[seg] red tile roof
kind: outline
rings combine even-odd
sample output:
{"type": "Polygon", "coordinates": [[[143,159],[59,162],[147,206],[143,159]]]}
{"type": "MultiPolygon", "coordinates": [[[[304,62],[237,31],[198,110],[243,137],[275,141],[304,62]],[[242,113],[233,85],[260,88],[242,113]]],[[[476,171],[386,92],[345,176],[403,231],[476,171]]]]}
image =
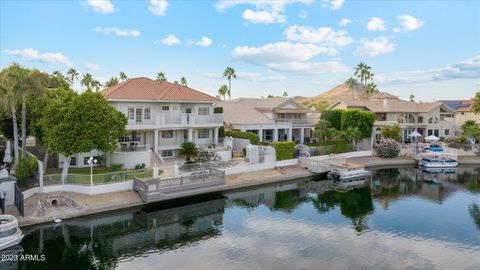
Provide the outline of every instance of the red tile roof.
{"type": "Polygon", "coordinates": [[[194,89],[180,85],[181,84],[172,83],[165,81],[158,81],[143,77],[139,78],[133,78],[121,83],[101,91],[106,99],[121,100],[153,100],[176,101],[185,101],[192,102],[196,101],[205,102],[215,102],[220,101],[214,97],[194,89]]]}

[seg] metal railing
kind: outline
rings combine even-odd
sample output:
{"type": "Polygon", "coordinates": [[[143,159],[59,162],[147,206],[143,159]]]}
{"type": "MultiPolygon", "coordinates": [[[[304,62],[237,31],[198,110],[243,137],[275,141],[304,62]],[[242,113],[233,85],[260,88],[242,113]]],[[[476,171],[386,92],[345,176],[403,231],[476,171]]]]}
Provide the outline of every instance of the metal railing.
{"type": "Polygon", "coordinates": [[[148,144],[140,144],[132,142],[121,142],[118,144],[117,151],[124,152],[130,152],[145,151],[151,149],[151,146],[148,144]]]}
{"type": "MultiPolygon", "coordinates": [[[[147,179],[152,177],[153,173],[151,169],[146,169],[144,170],[140,170],[122,171],[106,173],[94,174],[92,175],[93,181],[93,185],[98,185],[116,183],[123,182],[137,178],[143,179],[147,179]]],[[[66,178],[64,183],[62,183],[62,174],[52,174],[48,175],[43,175],[44,186],[53,185],[71,184],[76,185],[90,185],[91,183],[90,174],[68,174],[66,178]]]]}

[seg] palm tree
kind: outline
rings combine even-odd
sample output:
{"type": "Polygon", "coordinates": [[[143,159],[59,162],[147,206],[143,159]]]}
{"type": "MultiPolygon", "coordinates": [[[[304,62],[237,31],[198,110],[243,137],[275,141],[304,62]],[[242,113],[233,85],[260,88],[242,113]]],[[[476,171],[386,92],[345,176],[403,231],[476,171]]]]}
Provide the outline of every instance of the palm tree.
{"type": "Polygon", "coordinates": [[[96,88],[94,89],[98,92],[100,88],[102,85],[98,80],[93,80],[91,84],[92,88],[96,88]]]}
{"type": "Polygon", "coordinates": [[[105,83],[105,87],[109,88],[110,87],[117,85],[119,82],[118,78],[114,77],[112,77],[105,83]]]}
{"type": "Polygon", "coordinates": [[[369,79],[372,79],[374,74],[372,73],[371,72],[371,67],[362,62],[358,64],[354,69],[355,70],[354,75],[359,79],[362,84],[366,86],[369,79]]]}
{"type": "Polygon", "coordinates": [[[19,158],[19,146],[18,129],[16,113],[16,103],[20,96],[16,89],[15,77],[12,73],[13,65],[2,71],[0,75],[0,104],[0,108],[5,108],[11,114],[12,118],[13,130],[14,146],[14,150],[15,164],[18,164],[19,158]]]}
{"type": "Polygon", "coordinates": [[[67,73],[67,74],[69,77],[69,81],[70,83],[72,88],[73,88],[74,80],[77,79],[78,79],[79,74],[74,68],[70,68],[67,73]]]}
{"type": "Polygon", "coordinates": [[[227,94],[228,94],[230,100],[231,98],[231,79],[234,78],[234,79],[237,78],[234,68],[230,67],[227,67],[224,72],[222,76],[227,78],[229,82],[229,86],[227,94]]]}
{"type": "Polygon", "coordinates": [[[177,84],[178,84],[178,80],[175,80],[174,83],[177,84]]]}
{"type": "Polygon", "coordinates": [[[475,97],[473,99],[473,109],[475,114],[480,114],[480,92],[476,92],[475,97]]]}
{"type": "Polygon", "coordinates": [[[157,75],[156,80],[161,81],[167,81],[165,74],[166,73],[160,72],[158,72],[157,75]]]}
{"type": "Polygon", "coordinates": [[[119,77],[122,82],[128,79],[127,75],[123,72],[120,72],[119,75],[119,77]]]}
{"type": "Polygon", "coordinates": [[[186,159],[186,163],[193,163],[196,158],[198,157],[199,153],[199,151],[195,143],[191,142],[185,142],[181,144],[180,150],[180,154],[184,155],[186,159]]]}
{"type": "Polygon", "coordinates": [[[85,75],[84,73],[82,80],[80,82],[81,86],[84,86],[87,90],[91,90],[93,86],[93,80],[94,82],[92,75],[88,73],[86,73],[85,75]]]}
{"type": "Polygon", "coordinates": [[[180,80],[180,84],[186,87],[188,87],[187,79],[185,77],[181,77],[180,80]]]}
{"type": "Polygon", "coordinates": [[[414,101],[415,99],[415,97],[412,93],[409,97],[410,102],[411,101],[414,101]]]}
{"type": "Polygon", "coordinates": [[[288,95],[287,91],[284,91],[283,93],[283,97],[286,98],[288,97],[288,95]]]}
{"type": "Polygon", "coordinates": [[[368,83],[366,86],[366,94],[369,95],[375,92],[378,92],[378,89],[376,84],[372,82],[373,83],[368,83]]]}
{"type": "Polygon", "coordinates": [[[358,81],[355,78],[351,77],[349,79],[345,81],[345,83],[347,87],[347,88],[352,90],[352,99],[355,99],[354,90],[354,86],[358,85],[358,81]]]}
{"type": "Polygon", "coordinates": [[[223,98],[224,101],[225,99],[225,97],[228,92],[228,88],[227,85],[223,85],[219,88],[218,92],[219,96],[223,98]]]}

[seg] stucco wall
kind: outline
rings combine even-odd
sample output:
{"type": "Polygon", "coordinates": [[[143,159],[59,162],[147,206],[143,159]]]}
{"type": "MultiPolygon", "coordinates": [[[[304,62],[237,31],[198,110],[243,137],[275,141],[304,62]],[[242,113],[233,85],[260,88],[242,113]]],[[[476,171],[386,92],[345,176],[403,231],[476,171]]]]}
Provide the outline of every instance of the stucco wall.
{"type": "Polygon", "coordinates": [[[110,154],[110,164],[123,164],[123,168],[128,169],[134,169],[136,164],[140,164],[143,163],[147,166],[145,167],[150,167],[151,165],[151,160],[152,150],[146,150],[148,151],[128,152],[114,152],[110,154]]]}

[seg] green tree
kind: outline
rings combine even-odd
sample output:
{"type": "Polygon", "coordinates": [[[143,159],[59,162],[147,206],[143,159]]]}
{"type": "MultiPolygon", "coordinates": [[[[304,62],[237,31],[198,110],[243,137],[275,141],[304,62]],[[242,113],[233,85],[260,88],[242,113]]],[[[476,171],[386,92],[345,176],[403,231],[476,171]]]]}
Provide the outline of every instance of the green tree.
{"type": "Polygon", "coordinates": [[[415,101],[415,97],[412,93],[409,97],[410,102],[411,101],[415,101]]]}
{"type": "Polygon", "coordinates": [[[367,95],[371,95],[373,93],[378,92],[378,89],[376,84],[372,82],[366,85],[366,90],[365,90],[367,94],[367,95]]]}
{"type": "Polygon", "coordinates": [[[322,141],[326,141],[329,136],[329,131],[331,127],[331,122],[329,121],[324,119],[320,119],[320,121],[316,124],[314,132],[314,137],[318,138],[322,141]]]}
{"type": "Polygon", "coordinates": [[[81,86],[85,87],[87,91],[92,89],[93,82],[94,80],[91,74],[87,73],[85,75],[84,73],[82,80],[80,82],[81,86]]]}
{"type": "Polygon", "coordinates": [[[65,156],[65,160],[62,173],[62,181],[64,181],[67,175],[70,162],[70,156],[76,153],[90,152],[95,149],[104,152],[111,152],[117,147],[117,139],[124,134],[127,120],[124,114],[113,108],[101,94],[87,90],[83,93],[75,97],[67,107],[62,110],[63,114],[58,116],[58,124],[55,125],[45,133],[44,142],[48,149],[52,152],[59,153],[65,156]]]}
{"type": "Polygon", "coordinates": [[[70,85],[69,80],[68,78],[63,75],[60,71],[55,71],[49,76],[48,81],[48,88],[56,88],[65,87],[70,85]]]}
{"type": "Polygon", "coordinates": [[[341,127],[342,110],[337,110],[339,109],[335,110],[326,110],[321,112],[321,119],[329,120],[332,126],[332,127],[338,130],[341,130],[342,126],[341,127]]]}
{"type": "Polygon", "coordinates": [[[357,110],[344,110],[342,113],[341,124],[342,122],[342,130],[348,129],[350,127],[357,127],[362,134],[362,138],[370,138],[372,133],[373,125],[376,119],[375,113],[369,112],[365,112],[357,110]]]}
{"type": "Polygon", "coordinates": [[[119,80],[115,77],[110,78],[105,84],[105,87],[109,88],[110,87],[117,85],[119,82],[119,80]]]}
{"type": "Polygon", "coordinates": [[[351,89],[352,93],[352,99],[355,99],[354,87],[359,84],[358,83],[358,82],[355,78],[351,77],[349,79],[345,81],[345,83],[348,89],[351,89]]]}
{"type": "Polygon", "coordinates": [[[473,120],[468,120],[464,122],[461,127],[463,132],[463,136],[467,138],[471,138],[480,139],[480,125],[476,122],[473,120]]]}
{"type": "Polygon", "coordinates": [[[359,79],[361,83],[365,86],[367,85],[368,80],[372,79],[374,75],[371,71],[371,67],[362,62],[361,61],[354,69],[354,75],[359,79]]]}
{"type": "Polygon", "coordinates": [[[400,143],[401,141],[401,129],[399,125],[397,124],[393,124],[395,125],[387,125],[383,127],[382,126],[381,133],[384,138],[390,138],[400,143]]]}
{"type": "Polygon", "coordinates": [[[186,77],[181,77],[180,80],[180,84],[186,87],[188,87],[188,83],[186,77]]]}
{"type": "Polygon", "coordinates": [[[164,72],[158,72],[156,78],[156,80],[161,81],[167,81],[166,77],[164,72]]]}
{"type": "Polygon", "coordinates": [[[285,98],[289,97],[288,96],[288,95],[287,91],[284,91],[282,96],[285,98]]]}
{"type": "Polygon", "coordinates": [[[345,139],[349,142],[354,144],[357,148],[357,142],[362,139],[362,134],[359,129],[358,127],[348,127],[347,129],[343,130],[340,132],[340,136],[344,139],[345,139]]]}
{"type": "Polygon", "coordinates": [[[223,85],[219,88],[218,93],[218,95],[223,98],[224,101],[225,99],[225,97],[228,92],[228,88],[227,85],[223,85]]]}
{"type": "Polygon", "coordinates": [[[227,93],[229,97],[230,100],[231,98],[231,80],[232,78],[236,79],[237,77],[237,76],[235,72],[234,68],[230,67],[226,67],[225,71],[224,69],[223,77],[227,78],[229,82],[228,92],[227,93]]]}
{"type": "Polygon", "coordinates": [[[127,75],[125,74],[127,73],[121,72],[119,73],[119,77],[122,82],[128,79],[127,75]]]}
{"type": "Polygon", "coordinates": [[[91,84],[92,88],[93,88],[98,92],[100,88],[102,85],[98,80],[93,80],[91,84]]]}
{"type": "Polygon", "coordinates": [[[473,99],[473,109],[475,114],[480,114],[480,92],[476,92],[475,97],[473,99]]]}
{"type": "Polygon", "coordinates": [[[67,73],[67,74],[69,77],[69,81],[72,88],[73,88],[74,80],[79,78],[77,77],[80,75],[74,68],[70,68],[67,73]]]}
{"type": "Polygon", "coordinates": [[[198,157],[199,153],[199,151],[195,143],[191,142],[185,142],[181,144],[180,149],[180,154],[184,155],[186,160],[186,163],[193,163],[196,158],[198,157]]]}

